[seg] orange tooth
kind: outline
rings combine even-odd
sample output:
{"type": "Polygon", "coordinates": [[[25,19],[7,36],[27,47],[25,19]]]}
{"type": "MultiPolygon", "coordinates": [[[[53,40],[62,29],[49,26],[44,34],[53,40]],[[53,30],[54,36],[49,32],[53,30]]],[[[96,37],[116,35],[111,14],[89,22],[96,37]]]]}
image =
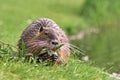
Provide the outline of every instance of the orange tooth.
{"type": "Polygon", "coordinates": [[[52,51],[55,51],[55,48],[51,48],[52,51]]]}

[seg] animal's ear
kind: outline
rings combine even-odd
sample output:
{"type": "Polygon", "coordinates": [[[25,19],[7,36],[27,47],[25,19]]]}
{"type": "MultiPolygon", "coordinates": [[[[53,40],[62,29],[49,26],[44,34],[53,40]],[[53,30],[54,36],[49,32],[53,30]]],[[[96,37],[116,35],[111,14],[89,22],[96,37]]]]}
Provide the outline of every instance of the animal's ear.
{"type": "Polygon", "coordinates": [[[42,26],[39,31],[40,32],[44,30],[42,26]]]}

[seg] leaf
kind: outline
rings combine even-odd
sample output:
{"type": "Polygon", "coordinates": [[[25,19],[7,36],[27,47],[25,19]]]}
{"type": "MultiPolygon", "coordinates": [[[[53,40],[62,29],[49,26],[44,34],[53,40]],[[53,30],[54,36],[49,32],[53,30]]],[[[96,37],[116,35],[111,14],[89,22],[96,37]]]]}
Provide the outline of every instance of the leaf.
{"type": "Polygon", "coordinates": [[[26,42],[22,41],[22,55],[24,56],[26,52],[26,48],[25,43],[26,42]]]}
{"type": "Polygon", "coordinates": [[[59,44],[61,45],[57,46],[55,51],[56,51],[64,45],[65,44],[59,44]]]}
{"type": "Polygon", "coordinates": [[[2,47],[0,43],[0,45],[0,50],[2,47]]]}
{"type": "Polygon", "coordinates": [[[7,54],[9,52],[4,49],[0,49],[0,54],[7,54]]]}
{"type": "Polygon", "coordinates": [[[13,49],[13,48],[9,46],[9,50],[8,51],[11,56],[15,56],[16,54],[16,53],[13,49]]]}

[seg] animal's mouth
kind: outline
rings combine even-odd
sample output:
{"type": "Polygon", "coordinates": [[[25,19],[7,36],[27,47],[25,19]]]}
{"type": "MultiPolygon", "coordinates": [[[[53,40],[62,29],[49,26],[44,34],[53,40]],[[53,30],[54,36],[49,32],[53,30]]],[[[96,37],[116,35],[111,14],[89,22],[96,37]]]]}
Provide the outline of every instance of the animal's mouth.
{"type": "Polygon", "coordinates": [[[58,55],[58,50],[64,45],[63,44],[49,48],[44,48],[41,52],[41,53],[45,53],[46,52],[51,55],[53,54],[58,55]]]}
{"type": "Polygon", "coordinates": [[[55,52],[57,48],[56,47],[54,47],[52,48],[50,49],[55,52]]]}
{"type": "Polygon", "coordinates": [[[64,45],[62,44],[51,48],[51,50],[55,52],[56,51],[62,47],[64,45]]]}

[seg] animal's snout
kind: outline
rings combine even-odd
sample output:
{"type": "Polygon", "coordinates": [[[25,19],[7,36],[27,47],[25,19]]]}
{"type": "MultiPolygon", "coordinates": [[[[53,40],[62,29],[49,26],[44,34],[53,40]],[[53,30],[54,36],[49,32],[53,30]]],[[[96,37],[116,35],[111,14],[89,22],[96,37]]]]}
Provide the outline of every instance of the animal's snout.
{"type": "Polygon", "coordinates": [[[50,49],[53,51],[55,51],[58,45],[59,44],[57,40],[52,40],[50,43],[50,49]]]}
{"type": "Polygon", "coordinates": [[[56,41],[52,41],[51,44],[54,45],[58,45],[58,42],[56,41]]]}

